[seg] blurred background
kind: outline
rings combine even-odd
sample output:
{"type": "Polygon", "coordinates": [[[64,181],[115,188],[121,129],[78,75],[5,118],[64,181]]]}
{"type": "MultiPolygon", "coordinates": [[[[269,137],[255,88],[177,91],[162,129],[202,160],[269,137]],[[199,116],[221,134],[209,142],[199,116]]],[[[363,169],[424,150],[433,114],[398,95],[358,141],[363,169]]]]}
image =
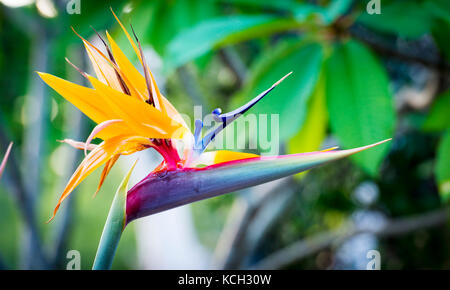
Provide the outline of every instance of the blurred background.
{"type": "MultiPolygon", "coordinates": [[[[294,176],[242,191],[198,202],[139,220],[127,227],[112,267],[117,269],[365,269],[374,258],[382,269],[450,269],[450,236],[448,199],[450,195],[450,98],[449,86],[450,58],[450,2],[445,0],[356,0],[304,0],[170,0],[166,1],[0,0],[0,159],[10,142],[14,142],[12,153],[0,182],[0,269],[65,269],[72,256],[67,254],[69,250],[79,250],[82,269],[90,269],[113,195],[124,173],[137,156],[120,159],[96,199],[92,198],[98,182],[100,171],[86,179],[64,204],[54,222],[46,223],[66,183],[82,157],[82,153],[56,141],[66,138],[85,140],[94,124],[39,79],[35,71],[48,72],[77,83],[87,85],[79,74],[64,61],[65,56],[85,71],[92,72],[81,41],[71,30],[71,25],[80,34],[98,44],[93,28],[103,35],[107,29],[139,68],[137,59],[110,11],[111,6],[127,27],[132,24],[143,45],[147,60],[163,92],[180,111],[193,117],[193,105],[202,106],[204,115],[217,107],[228,110],[252,98],[290,71],[294,74],[253,109],[252,113],[279,114],[279,153],[305,152],[335,146],[350,148],[393,137],[389,145],[294,176]]],[[[155,152],[148,150],[139,154],[140,160],[132,182],[137,182],[152,170],[160,159],[155,152]]],[[[257,152],[265,153],[259,139],[257,152]]]]}

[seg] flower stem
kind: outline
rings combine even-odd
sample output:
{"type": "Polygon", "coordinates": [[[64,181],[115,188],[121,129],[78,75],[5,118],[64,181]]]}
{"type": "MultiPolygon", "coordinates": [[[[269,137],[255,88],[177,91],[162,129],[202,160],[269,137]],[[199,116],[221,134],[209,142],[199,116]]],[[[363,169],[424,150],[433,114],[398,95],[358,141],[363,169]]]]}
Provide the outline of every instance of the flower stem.
{"type": "Polygon", "coordinates": [[[119,187],[115,195],[104,227],[93,265],[93,270],[107,270],[111,268],[112,264],[121,236],[126,224],[126,201],[128,182],[132,171],[136,163],[136,161],[125,177],[119,187]]]}

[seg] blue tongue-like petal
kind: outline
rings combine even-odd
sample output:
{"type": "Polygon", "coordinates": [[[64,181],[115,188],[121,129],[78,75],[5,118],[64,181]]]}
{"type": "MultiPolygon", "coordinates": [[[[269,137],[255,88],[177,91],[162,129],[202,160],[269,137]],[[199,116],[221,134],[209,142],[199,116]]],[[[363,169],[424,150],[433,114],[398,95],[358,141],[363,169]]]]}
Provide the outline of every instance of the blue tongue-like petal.
{"type": "Polygon", "coordinates": [[[222,111],[219,107],[212,111],[212,114],[215,121],[221,123],[216,128],[212,130],[201,140],[201,129],[203,128],[203,124],[200,120],[196,120],[195,125],[195,130],[194,134],[195,140],[194,150],[197,154],[201,154],[215,137],[219,133],[229,124],[245,113],[257,103],[287,77],[293,72],[290,72],[275,83],[268,89],[257,96],[247,103],[240,107],[230,112],[222,114],[222,111]]]}

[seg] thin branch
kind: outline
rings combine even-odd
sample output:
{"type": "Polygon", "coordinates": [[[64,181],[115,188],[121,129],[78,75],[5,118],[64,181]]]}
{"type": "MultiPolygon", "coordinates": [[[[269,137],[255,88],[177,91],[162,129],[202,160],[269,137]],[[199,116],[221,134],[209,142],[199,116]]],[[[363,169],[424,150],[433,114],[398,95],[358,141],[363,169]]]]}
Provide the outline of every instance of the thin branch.
{"type": "MultiPolygon", "coordinates": [[[[12,178],[15,185],[14,192],[25,221],[25,226],[22,239],[21,257],[24,268],[47,268],[47,262],[40,241],[39,235],[35,221],[35,200],[39,192],[40,182],[40,161],[42,154],[42,147],[41,137],[45,132],[46,123],[42,121],[48,118],[47,109],[47,104],[48,98],[46,97],[45,90],[35,74],[32,74],[30,83],[31,88],[27,95],[28,97],[25,105],[27,116],[34,116],[33,121],[24,128],[24,142],[22,146],[24,155],[21,163],[26,171],[26,178],[21,178],[21,169],[16,161],[12,162],[12,178]]],[[[49,31],[41,17],[32,17],[26,16],[22,9],[14,9],[3,6],[1,6],[9,20],[31,39],[32,45],[31,54],[31,63],[34,69],[44,71],[47,64],[48,44],[47,45],[49,31]]]]}
{"type": "MultiPolygon", "coordinates": [[[[24,109],[27,116],[32,116],[28,121],[23,131],[22,158],[22,168],[27,177],[22,179],[31,207],[36,207],[40,196],[42,192],[41,168],[45,149],[45,142],[41,142],[46,139],[48,126],[50,123],[48,111],[50,99],[47,93],[47,88],[43,86],[41,81],[37,75],[34,73],[30,75],[30,85],[24,105],[24,109]]],[[[34,70],[47,71],[48,66],[49,38],[49,30],[40,24],[40,34],[34,35],[31,41],[31,58],[30,63],[34,70]]],[[[21,255],[23,267],[30,269],[41,269],[43,266],[33,247],[32,236],[25,230],[22,240],[23,244],[21,255]]]]}
{"type": "MultiPolygon", "coordinates": [[[[65,207],[61,209],[60,218],[56,221],[54,249],[52,260],[52,267],[58,269],[62,269],[66,260],[66,253],[68,249],[69,239],[73,229],[74,205],[76,195],[72,195],[67,201],[65,207]]],[[[71,137],[77,140],[81,140],[86,132],[86,120],[80,111],[68,103],[66,103],[65,109],[67,110],[65,115],[64,124],[64,132],[71,132],[71,137]]],[[[71,150],[70,154],[66,154],[65,157],[64,164],[69,164],[64,173],[62,179],[62,186],[65,186],[67,181],[76,169],[82,157],[82,150],[71,150]]],[[[80,53],[79,59],[81,60],[81,68],[86,71],[87,63],[83,53],[80,53]]],[[[85,78],[81,78],[79,82],[86,82],[85,78]]]]}
{"type": "Polygon", "coordinates": [[[450,65],[443,59],[432,60],[425,58],[421,55],[416,55],[390,47],[381,44],[377,41],[372,38],[367,36],[367,33],[362,33],[358,32],[358,29],[349,29],[348,31],[351,36],[363,42],[369,46],[375,51],[380,54],[385,56],[397,58],[404,61],[409,62],[417,63],[433,69],[447,74],[450,73],[450,65]]]}
{"type": "Polygon", "coordinates": [[[219,50],[219,55],[223,62],[230,70],[234,75],[237,81],[239,87],[241,87],[246,77],[247,73],[247,69],[245,65],[238,54],[233,47],[226,47],[219,50]]]}
{"type": "Polygon", "coordinates": [[[3,257],[1,255],[0,258],[0,270],[5,270],[9,269],[9,268],[5,262],[4,261],[3,257]]]}
{"type": "MultiPolygon", "coordinates": [[[[41,240],[35,218],[35,211],[28,198],[22,180],[22,176],[18,164],[16,151],[12,150],[8,161],[8,165],[5,172],[9,178],[5,178],[6,184],[10,187],[8,191],[12,193],[12,196],[15,200],[21,214],[23,218],[26,229],[30,234],[31,248],[33,248],[39,260],[41,265],[48,265],[43,251],[41,240]]],[[[4,130],[0,130],[0,143],[4,146],[8,143],[9,137],[8,139],[4,130]]],[[[1,124],[5,124],[5,122],[1,122],[1,124]]]]}
{"type": "Polygon", "coordinates": [[[243,201],[241,199],[237,200],[233,206],[234,210],[230,213],[229,218],[220,238],[215,251],[218,267],[224,269],[231,269],[239,267],[245,258],[247,253],[251,247],[248,243],[248,232],[255,219],[267,203],[273,199],[277,195],[282,193],[293,184],[288,181],[291,179],[283,179],[265,190],[266,191],[259,190],[257,194],[260,198],[255,201],[247,201],[244,206],[240,205],[243,201]]]}
{"type": "Polygon", "coordinates": [[[384,226],[376,229],[372,228],[358,228],[353,223],[349,222],[337,230],[323,232],[302,240],[296,242],[268,256],[252,267],[252,269],[282,269],[320,251],[320,250],[334,246],[335,247],[341,244],[348,239],[358,234],[365,233],[370,233],[375,235],[380,238],[390,237],[403,235],[418,230],[441,225],[446,223],[450,215],[450,208],[445,208],[420,215],[404,218],[395,219],[387,222],[384,226]]]}
{"type": "Polygon", "coordinates": [[[3,11],[2,16],[6,17],[10,22],[14,23],[14,26],[20,29],[26,36],[30,38],[38,32],[39,28],[42,24],[37,17],[30,17],[26,12],[25,14],[24,9],[10,8],[4,5],[0,4],[0,7],[3,11]]]}
{"type": "Polygon", "coordinates": [[[191,98],[195,106],[196,105],[200,105],[204,106],[206,105],[204,96],[201,94],[200,89],[197,85],[197,83],[192,74],[186,66],[182,66],[177,69],[177,71],[180,81],[182,84],[187,93],[191,98]]]}

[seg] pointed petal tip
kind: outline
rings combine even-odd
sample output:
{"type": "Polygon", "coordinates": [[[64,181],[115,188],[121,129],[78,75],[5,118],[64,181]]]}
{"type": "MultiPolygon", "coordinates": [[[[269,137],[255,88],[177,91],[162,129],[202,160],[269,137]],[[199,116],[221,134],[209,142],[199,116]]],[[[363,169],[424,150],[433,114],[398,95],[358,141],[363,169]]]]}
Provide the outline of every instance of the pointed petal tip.
{"type": "Polygon", "coordinates": [[[390,141],[392,140],[392,138],[388,138],[388,139],[383,140],[375,143],[364,146],[359,147],[350,149],[340,150],[328,150],[321,153],[331,153],[329,154],[338,153],[344,153],[346,157],[347,156],[352,155],[360,152],[377,146],[390,141]]]}
{"type": "Polygon", "coordinates": [[[136,165],[139,160],[139,158],[137,158],[134,162],[133,164],[127,173],[120,186],[118,187],[124,189],[124,192],[127,193],[127,191],[129,180],[131,176],[132,172],[133,172],[136,165]]]}
{"type": "Polygon", "coordinates": [[[108,120],[101,123],[96,126],[92,131],[85,143],[84,149],[84,153],[86,157],[87,155],[87,151],[89,147],[90,143],[94,138],[99,133],[106,128],[115,123],[122,122],[124,121],[120,119],[111,119],[113,120],[108,120]]]}
{"type": "Polygon", "coordinates": [[[377,146],[390,141],[393,139],[391,138],[389,138],[384,140],[368,145],[363,147],[368,148],[369,148],[377,146]]]}
{"type": "Polygon", "coordinates": [[[95,199],[100,189],[98,188],[94,193],[92,197],[92,199],[95,199]]]}
{"type": "Polygon", "coordinates": [[[72,25],[71,27],[72,31],[82,40],[85,45],[91,44],[89,42],[76,31],[72,25]]]}
{"type": "Polygon", "coordinates": [[[293,73],[292,71],[290,72],[284,76],[279,80],[275,83],[273,84],[273,88],[274,87],[280,84],[285,79],[293,73]]]}
{"type": "Polygon", "coordinates": [[[56,214],[57,210],[58,212],[59,207],[60,206],[56,207],[52,215],[45,223],[46,224],[48,224],[55,218],[56,214]]]}
{"type": "Polygon", "coordinates": [[[95,199],[101,188],[101,185],[99,185],[94,193],[92,197],[92,199],[95,199]]]}
{"type": "Polygon", "coordinates": [[[79,35],[73,26],[70,26],[71,30],[79,37],[82,39],[83,39],[85,38],[81,37],[81,35],[79,35]]]}
{"type": "Polygon", "coordinates": [[[333,146],[335,147],[332,147],[321,150],[321,152],[324,152],[331,151],[339,149],[339,147],[337,146],[333,146]]]}
{"type": "Polygon", "coordinates": [[[139,160],[139,158],[137,158],[134,162],[130,169],[130,172],[127,174],[131,175],[131,173],[134,169],[139,160]]]}
{"type": "Polygon", "coordinates": [[[43,82],[50,86],[51,87],[53,87],[49,85],[49,82],[51,82],[51,80],[55,78],[60,78],[58,77],[48,73],[36,71],[36,72],[43,82]]]}
{"type": "Polygon", "coordinates": [[[86,79],[88,74],[83,71],[74,64],[66,57],[65,58],[66,62],[70,65],[76,70],[84,77],[85,77],[86,79]]]}
{"type": "Polygon", "coordinates": [[[13,142],[10,142],[7,148],[5,155],[4,155],[3,159],[0,164],[0,178],[6,166],[7,161],[9,157],[13,144],[13,142]]]}

